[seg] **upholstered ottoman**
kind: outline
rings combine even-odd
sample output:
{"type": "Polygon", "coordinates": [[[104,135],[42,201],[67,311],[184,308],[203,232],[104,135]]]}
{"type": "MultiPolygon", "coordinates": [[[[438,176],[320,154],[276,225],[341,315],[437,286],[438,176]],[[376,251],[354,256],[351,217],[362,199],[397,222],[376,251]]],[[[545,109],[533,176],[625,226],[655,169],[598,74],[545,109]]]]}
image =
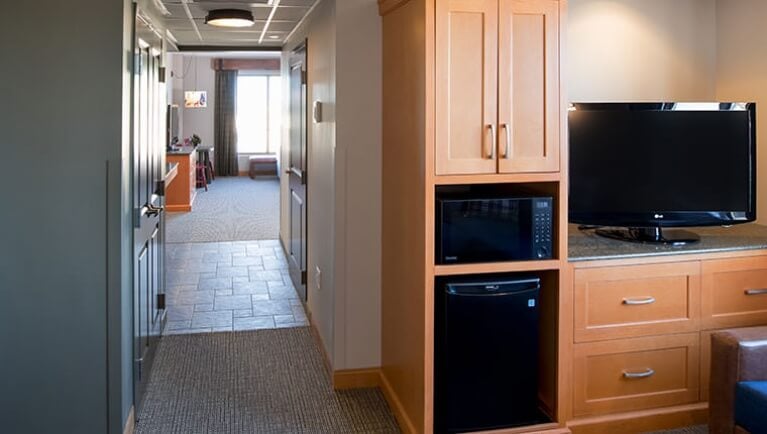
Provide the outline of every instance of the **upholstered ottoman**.
{"type": "Polygon", "coordinates": [[[277,170],[277,159],[275,155],[258,155],[249,157],[249,178],[254,179],[258,176],[273,177],[278,176],[277,170]]]}

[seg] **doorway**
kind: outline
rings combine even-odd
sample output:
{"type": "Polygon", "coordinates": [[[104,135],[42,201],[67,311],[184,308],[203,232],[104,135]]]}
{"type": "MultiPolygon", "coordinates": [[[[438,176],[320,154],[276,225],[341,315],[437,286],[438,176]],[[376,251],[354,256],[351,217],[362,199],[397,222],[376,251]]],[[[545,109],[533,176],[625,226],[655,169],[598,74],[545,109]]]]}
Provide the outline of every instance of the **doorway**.
{"type": "MultiPolygon", "coordinates": [[[[163,333],[169,335],[256,330],[309,326],[304,307],[306,300],[305,279],[306,257],[305,244],[306,204],[306,91],[300,75],[296,78],[304,96],[301,108],[295,108],[289,90],[295,86],[293,74],[283,74],[281,52],[251,54],[223,52],[188,53],[171,54],[168,67],[171,72],[169,99],[178,107],[178,127],[169,127],[169,143],[183,143],[197,135],[201,140],[197,155],[185,154],[186,147],[179,147],[182,154],[179,159],[169,151],[169,160],[190,161],[189,166],[200,166],[207,179],[200,180],[197,172],[191,187],[181,186],[184,193],[191,190],[190,207],[168,214],[166,255],[168,321],[163,333]],[[284,244],[280,241],[280,182],[294,186],[303,206],[297,236],[286,236],[284,244]],[[199,99],[200,92],[205,92],[205,107],[190,105],[187,96],[191,93],[199,99]],[[289,157],[280,161],[282,146],[289,147],[289,157]],[[234,150],[219,146],[220,140],[229,141],[234,150]],[[234,165],[233,169],[220,160],[227,158],[234,165]],[[233,87],[227,88],[226,80],[234,80],[233,87]],[[294,139],[301,142],[294,152],[294,139]],[[281,177],[288,170],[292,175],[281,177]],[[302,267],[298,272],[294,263],[302,267]]],[[[192,178],[185,173],[176,177],[192,178]]]]}

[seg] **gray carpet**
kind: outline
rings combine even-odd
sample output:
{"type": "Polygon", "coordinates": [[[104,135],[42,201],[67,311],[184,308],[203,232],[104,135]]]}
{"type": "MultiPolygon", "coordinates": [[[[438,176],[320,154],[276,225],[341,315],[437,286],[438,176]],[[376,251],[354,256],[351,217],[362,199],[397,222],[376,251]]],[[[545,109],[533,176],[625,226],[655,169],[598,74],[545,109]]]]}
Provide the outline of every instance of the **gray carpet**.
{"type": "Polygon", "coordinates": [[[186,213],[167,213],[166,240],[171,243],[242,241],[269,239],[277,239],[279,235],[279,181],[276,177],[253,180],[247,177],[218,177],[210,184],[207,192],[200,188],[193,204],[193,211],[186,213]]]}
{"type": "Polygon", "coordinates": [[[142,412],[135,430],[136,434],[256,433],[399,433],[396,422],[381,392],[376,389],[363,389],[337,392],[333,390],[319,350],[308,327],[228,333],[165,336],[161,340],[142,412]]]}

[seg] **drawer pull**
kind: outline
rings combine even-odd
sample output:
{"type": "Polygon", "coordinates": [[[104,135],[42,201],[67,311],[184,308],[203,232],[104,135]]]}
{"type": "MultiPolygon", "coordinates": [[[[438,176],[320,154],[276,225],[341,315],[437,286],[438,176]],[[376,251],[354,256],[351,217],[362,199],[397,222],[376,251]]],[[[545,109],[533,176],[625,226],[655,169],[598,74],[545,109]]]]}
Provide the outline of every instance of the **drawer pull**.
{"type": "Polygon", "coordinates": [[[758,295],[767,295],[767,289],[749,289],[751,290],[746,290],[744,291],[745,295],[749,296],[758,295]]]}
{"type": "Polygon", "coordinates": [[[645,297],[641,298],[624,298],[622,302],[625,305],[645,305],[654,303],[657,300],[653,297],[645,297]]]}
{"type": "Polygon", "coordinates": [[[647,378],[652,376],[656,373],[653,369],[649,368],[644,371],[640,372],[635,372],[623,371],[623,374],[624,378],[629,379],[636,379],[647,378]]]}

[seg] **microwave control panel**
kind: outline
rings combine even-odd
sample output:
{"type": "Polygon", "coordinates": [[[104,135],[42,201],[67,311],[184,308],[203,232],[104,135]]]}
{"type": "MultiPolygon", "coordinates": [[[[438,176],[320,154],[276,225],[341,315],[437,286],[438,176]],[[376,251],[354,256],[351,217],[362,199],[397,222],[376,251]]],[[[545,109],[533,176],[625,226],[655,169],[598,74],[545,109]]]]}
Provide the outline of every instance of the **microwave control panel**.
{"type": "Polygon", "coordinates": [[[533,208],[532,212],[533,218],[533,253],[536,259],[548,259],[552,258],[553,211],[553,200],[550,198],[536,198],[533,202],[533,208]]]}

